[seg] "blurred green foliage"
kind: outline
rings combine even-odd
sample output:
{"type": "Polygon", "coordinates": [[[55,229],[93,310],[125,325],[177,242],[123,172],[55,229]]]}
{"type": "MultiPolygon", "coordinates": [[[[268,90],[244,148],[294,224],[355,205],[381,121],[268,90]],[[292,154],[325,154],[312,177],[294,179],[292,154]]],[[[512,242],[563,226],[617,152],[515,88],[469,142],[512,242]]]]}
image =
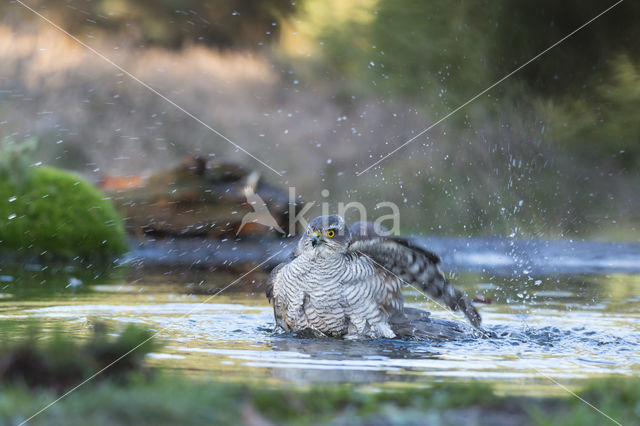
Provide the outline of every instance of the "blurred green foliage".
{"type": "MultiPolygon", "coordinates": [[[[338,19],[343,10],[324,11],[325,1],[306,0],[299,12],[296,38],[306,41],[306,49],[300,58],[317,69],[319,75],[332,75],[342,82],[344,91],[350,94],[366,95],[373,93],[388,100],[409,99],[434,118],[443,116],[579,27],[611,5],[596,0],[559,2],[547,0],[533,2],[524,0],[481,1],[407,0],[347,1],[347,15],[338,19]]],[[[468,129],[491,120],[495,123],[514,109],[523,115],[522,131],[526,132],[527,121],[548,123],[544,141],[593,162],[613,158],[612,164],[637,169],[640,158],[637,121],[639,76],[637,63],[640,59],[640,27],[634,23],[640,13],[640,2],[624,2],[539,58],[489,92],[482,100],[447,120],[453,131],[448,139],[468,137],[468,129]]]]}
{"type": "MultiPolygon", "coordinates": [[[[74,34],[115,36],[131,42],[178,47],[191,41],[218,47],[255,48],[260,44],[281,40],[289,54],[300,53],[315,69],[314,78],[339,82],[343,93],[374,96],[389,99],[409,98],[435,119],[444,115],[585,23],[610,5],[599,0],[571,1],[484,0],[471,2],[460,0],[302,0],[295,2],[285,0],[209,1],[185,0],[56,0],[50,1],[36,0],[28,4],[74,34]]],[[[489,119],[497,120],[518,103],[526,108],[536,106],[537,115],[529,120],[548,123],[545,141],[589,161],[601,160],[605,156],[615,166],[637,171],[639,152],[637,122],[634,117],[638,102],[638,62],[640,58],[640,26],[635,24],[640,12],[639,2],[623,2],[494,89],[480,105],[472,105],[448,120],[463,132],[450,137],[464,137],[464,126],[489,119]]],[[[4,22],[22,23],[39,18],[18,5],[7,3],[0,7],[7,13],[4,22]]]]}
{"type": "MultiPolygon", "coordinates": [[[[29,6],[48,17],[69,32],[82,36],[117,36],[128,43],[137,43],[178,47],[186,43],[205,43],[219,47],[257,47],[259,43],[268,43],[272,40],[276,40],[280,29],[276,24],[293,10],[292,2],[287,0],[94,0],[33,0],[28,2],[29,6]]],[[[4,14],[13,14],[16,25],[21,25],[30,20],[40,20],[37,16],[18,5],[5,2],[0,7],[4,14]]]]}
{"type": "Polygon", "coordinates": [[[590,87],[580,96],[566,96],[556,101],[541,102],[541,111],[547,117],[551,137],[556,143],[593,163],[608,162],[613,167],[628,171],[640,172],[640,121],[638,117],[640,109],[640,64],[624,54],[611,61],[609,74],[607,80],[593,76],[585,86],[590,87]]]}
{"type": "Polygon", "coordinates": [[[102,192],[79,176],[51,167],[28,167],[24,148],[12,148],[13,144],[8,141],[0,152],[0,232],[1,250],[6,253],[15,254],[46,254],[50,256],[100,258],[106,258],[122,254],[127,251],[128,245],[122,221],[112,204],[102,192]]]}
{"type": "MultiPolygon", "coordinates": [[[[481,383],[436,383],[426,388],[404,388],[370,392],[353,386],[311,386],[306,388],[225,383],[216,380],[200,381],[175,374],[165,375],[157,374],[150,380],[133,380],[123,383],[106,380],[93,381],[78,389],[72,396],[61,400],[33,419],[28,424],[104,425],[173,424],[193,425],[208,424],[282,424],[299,425],[322,424],[452,424],[471,417],[481,419],[480,424],[585,425],[600,425],[608,422],[604,416],[580,400],[568,394],[566,398],[542,398],[515,396],[497,396],[491,386],[481,383]]],[[[618,378],[589,383],[580,395],[622,424],[637,424],[640,419],[638,404],[640,380],[618,378]]],[[[3,385],[0,401],[0,421],[19,423],[55,399],[57,395],[50,392],[3,385]]]]}
{"type": "MultiPolygon", "coordinates": [[[[332,13],[325,10],[325,2],[320,0],[306,0],[299,11],[296,38],[311,39],[315,53],[309,59],[362,81],[369,89],[382,93],[405,94],[428,102],[437,97],[454,107],[532,58],[604,10],[609,5],[597,0],[556,2],[552,0],[531,1],[521,0],[479,1],[409,0],[345,1],[341,8],[332,8],[332,13]]],[[[640,57],[640,46],[633,41],[640,39],[640,28],[633,23],[640,12],[640,4],[625,2],[554,48],[546,55],[527,65],[520,73],[507,83],[553,97],[570,93],[580,93],[584,84],[597,71],[608,73],[607,64],[621,52],[635,58],[640,57]]]]}
{"type": "Polygon", "coordinates": [[[60,328],[42,338],[39,323],[34,323],[29,326],[25,335],[18,339],[0,341],[0,382],[6,384],[25,385],[31,388],[48,388],[60,393],[78,384],[103,368],[108,367],[97,379],[102,380],[113,377],[124,379],[130,374],[143,372],[143,361],[146,354],[159,348],[159,344],[154,340],[152,332],[134,325],[129,325],[116,336],[111,336],[103,323],[96,323],[89,339],[82,343],[67,336],[60,328]]]}
{"type": "MultiPolygon", "coordinates": [[[[598,236],[637,239],[638,197],[633,195],[640,175],[640,123],[636,118],[640,100],[640,26],[633,24],[640,14],[640,3],[625,1],[540,57],[386,161],[382,168],[355,180],[361,197],[371,187],[371,200],[384,199],[413,207],[402,211],[407,232],[426,232],[452,235],[489,234],[544,237],[569,236],[598,236]],[[379,181],[396,183],[387,191],[379,181]],[[416,200],[415,194],[424,194],[424,200],[416,200]]],[[[321,0],[306,0],[297,13],[296,35],[285,35],[283,46],[303,75],[336,82],[339,99],[375,97],[399,110],[408,104],[427,117],[425,127],[447,114],[545,50],[613,4],[595,0],[558,2],[551,0],[448,1],[390,0],[342,2],[341,9],[328,7],[321,0]]],[[[408,131],[376,155],[382,156],[416,134],[408,131]]]]}
{"type": "Polygon", "coordinates": [[[14,185],[20,187],[28,181],[31,163],[30,160],[37,147],[37,140],[33,139],[29,139],[20,143],[7,142],[0,148],[0,178],[9,181],[14,185]]]}

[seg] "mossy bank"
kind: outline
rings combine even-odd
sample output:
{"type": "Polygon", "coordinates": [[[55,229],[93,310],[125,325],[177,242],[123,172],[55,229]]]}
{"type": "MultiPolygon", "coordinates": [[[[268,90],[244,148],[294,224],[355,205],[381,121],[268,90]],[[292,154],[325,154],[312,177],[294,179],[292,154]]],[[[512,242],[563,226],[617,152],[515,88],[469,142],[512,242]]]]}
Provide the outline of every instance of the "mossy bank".
{"type": "Polygon", "coordinates": [[[121,219],[108,198],[99,190],[79,176],[56,168],[41,166],[32,168],[18,176],[4,173],[0,182],[0,255],[40,255],[65,258],[81,257],[86,258],[110,258],[126,252],[128,248],[126,236],[121,219]]]}
{"type": "MultiPolygon", "coordinates": [[[[261,425],[278,424],[304,425],[315,424],[357,425],[374,424],[386,425],[429,424],[434,425],[457,424],[490,425],[598,425],[615,424],[607,416],[622,424],[638,424],[640,417],[639,380],[611,380],[593,383],[578,394],[601,412],[570,395],[560,398],[507,397],[496,395],[490,386],[478,383],[460,384],[436,384],[428,388],[372,392],[346,386],[301,388],[277,386],[271,388],[191,379],[177,375],[160,374],[150,380],[139,377],[125,384],[112,380],[92,381],[48,408],[28,422],[34,425],[65,424],[69,425],[210,424],[230,425],[245,424],[261,425]]],[[[0,424],[19,424],[55,400],[60,395],[47,389],[29,389],[23,386],[0,386],[0,424]]]]}

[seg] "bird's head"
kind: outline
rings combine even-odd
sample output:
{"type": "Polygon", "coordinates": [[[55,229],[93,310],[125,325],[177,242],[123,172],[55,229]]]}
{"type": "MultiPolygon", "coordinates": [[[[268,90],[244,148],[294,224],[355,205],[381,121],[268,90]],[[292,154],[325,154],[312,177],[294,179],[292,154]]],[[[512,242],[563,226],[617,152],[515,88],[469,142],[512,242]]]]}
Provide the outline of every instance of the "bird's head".
{"type": "Polygon", "coordinates": [[[337,253],[344,253],[347,249],[351,240],[351,234],[343,218],[338,215],[327,215],[318,217],[312,220],[309,224],[299,244],[299,249],[315,256],[325,256],[337,253]]]}

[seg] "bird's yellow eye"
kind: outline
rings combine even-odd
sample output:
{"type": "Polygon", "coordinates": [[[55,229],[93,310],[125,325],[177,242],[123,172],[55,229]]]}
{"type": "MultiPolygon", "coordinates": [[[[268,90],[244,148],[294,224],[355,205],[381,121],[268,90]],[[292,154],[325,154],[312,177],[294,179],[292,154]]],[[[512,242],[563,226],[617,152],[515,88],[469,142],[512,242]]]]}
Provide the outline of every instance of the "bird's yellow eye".
{"type": "Polygon", "coordinates": [[[329,238],[333,238],[335,235],[335,231],[333,230],[329,230],[324,234],[329,238]]]}
{"type": "Polygon", "coordinates": [[[310,236],[311,233],[310,230],[307,230],[306,233],[307,236],[310,236]]]}

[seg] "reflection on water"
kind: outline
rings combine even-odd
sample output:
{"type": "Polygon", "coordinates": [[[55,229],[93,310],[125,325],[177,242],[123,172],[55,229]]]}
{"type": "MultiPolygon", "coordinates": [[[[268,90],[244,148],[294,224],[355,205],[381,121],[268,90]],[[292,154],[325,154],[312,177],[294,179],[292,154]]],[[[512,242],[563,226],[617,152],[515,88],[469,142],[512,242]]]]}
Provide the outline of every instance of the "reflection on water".
{"type": "MultiPolygon", "coordinates": [[[[449,342],[431,342],[404,340],[349,341],[290,336],[273,331],[272,312],[261,290],[247,286],[229,291],[209,300],[207,288],[220,288],[228,283],[228,276],[214,273],[191,273],[186,283],[173,281],[162,274],[149,274],[148,279],[127,280],[122,272],[107,274],[75,268],[49,268],[42,272],[11,270],[3,267],[0,273],[0,329],[5,337],[19,332],[28,321],[38,321],[49,327],[59,324],[70,333],[81,336],[87,333],[90,322],[100,320],[115,324],[134,322],[154,328],[166,345],[162,352],[149,356],[150,363],[199,375],[208,374],[227,380],[245,380],[299,382],[346,382],[388,386],[394,384],[425,384],[435,380],[484,380],[499,384],[502,388],[530,392],[549,392],[552,385],[543,374],[572,385],[584,378],[609,375],[638,375],[640,367],[640,275],[582,276],[520,276],[513,279],[483,274],[456,274],[455,281],[471,295],[482,295],[493,300],[492,304],[480,306],[486,327],[498,337],[449,342]]],[[[441,309],[410,288],[404,293],[410,305],[430,310],[436,318],[463,320],[461,316],[441,309]]]]}

